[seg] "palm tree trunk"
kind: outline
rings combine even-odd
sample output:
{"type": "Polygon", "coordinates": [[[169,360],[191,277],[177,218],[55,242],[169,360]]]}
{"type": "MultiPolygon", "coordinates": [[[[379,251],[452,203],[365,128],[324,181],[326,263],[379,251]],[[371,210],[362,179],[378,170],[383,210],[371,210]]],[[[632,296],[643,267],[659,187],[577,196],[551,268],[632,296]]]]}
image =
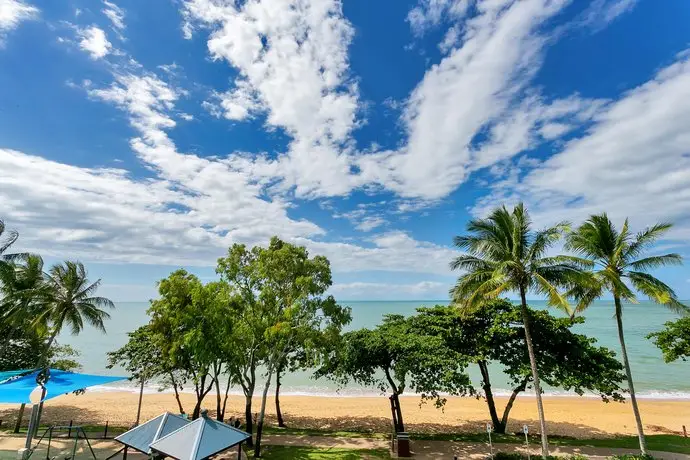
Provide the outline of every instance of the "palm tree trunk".
{"type": "Polygon", "coordinates": [[[521,303],[521,307],[523,319],[523,324],[525,332],[525,338],[529,355],[535,393],[536,394],[538,413],[540,425],[542,446],[542,456],[547,457],[549,453],[548,441],[546,427],[541,391],[540,383],[534,350],[529,322],[529,313],[527,305],[525,288],[520,287],[521,303]]]}
{"type": "Polygon", "coordinates": [[[494,427],[494,431],[498,433],[505,433],[505,426],[502,426],[501,422],[498,417],[492,391],[488,369],[487,362],[481,359],[478,363],[482,377],[482,384],[491,419],[494,427]]]}
{"type": "Polygon", "coordinates": [[[637,427],[640,449],[643,455],[647,455],[647,447],[641,417],[636,398],[631,370],[627,354],[622,319],[622,308],[620,299],[618,296],[614,296],[615,306],[615,312],[622,355],[629,388],[631,402],[637,427]]]}

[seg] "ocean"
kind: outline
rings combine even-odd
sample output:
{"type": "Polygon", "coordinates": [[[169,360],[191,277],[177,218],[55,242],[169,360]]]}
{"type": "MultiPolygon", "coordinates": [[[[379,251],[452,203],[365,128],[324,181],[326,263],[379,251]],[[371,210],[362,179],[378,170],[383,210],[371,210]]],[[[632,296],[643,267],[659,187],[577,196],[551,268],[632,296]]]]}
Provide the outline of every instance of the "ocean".
{"type": "MultiPolygon", "coordinates": [[[[665,322],[675,319],[677,316],[660,306],[647,301],[639,304],[624,304],[624,323],[629,356],[638,395],[645,398],[690,399],[690,362],[664,363],[660,351],[645,337],[648,333],[660,330],[665,322]]],[[[59,337],[59,342],[73,346],[81,353],[77,360],[82,364],[82,372],[109,375],[124,375],[121,369],[106,370],[106,353],[123,345],[127,340],[127,333],[148,322],[147,302],[118,303],[106,325],[107,335],[87,326],[78,337],[64,334],[59,337]]],[[[340,304],[351,306],[353,319],[348,329],[374,327],[387,313],[413,314],[418,307],[445,303],[440,301],[341,301],[340,304]]],[[[333,383],[325,379],[314,380],[308,372],[286,374],[282,381],[282,395],[326,395],[358,396],[379,394],[376,389],[368,389],[353,385],[340,389],[333,383]]],[[[610,348],[620,355],[612,301],[598,301],[585,312],[585,323],[576,327],[577,332],[596,338],[599,344],[610,348]]],[[[498,394],[509,394],[509,384],[499,369],[492,369],[492,384],[498,394]]],[[[101,390],[125,389],[135,391],[135,385],[123,381],[101,390]]],[[[474,382],[479,383],[479,374],[475,366],[470,366],[468,371],[474,382]]],[[[564,391],[546,387],[545,392],[551,395],[568,395],[564,391]]],[[[547,308],[544,301],[531,301],[530,305],[535,308],[547,308]]],[[[156,385],[152,384],[146,391],[158,391],[156,385]]],[[[241,394],[240,388],[234,388],[232,394],[241,394]]]]}

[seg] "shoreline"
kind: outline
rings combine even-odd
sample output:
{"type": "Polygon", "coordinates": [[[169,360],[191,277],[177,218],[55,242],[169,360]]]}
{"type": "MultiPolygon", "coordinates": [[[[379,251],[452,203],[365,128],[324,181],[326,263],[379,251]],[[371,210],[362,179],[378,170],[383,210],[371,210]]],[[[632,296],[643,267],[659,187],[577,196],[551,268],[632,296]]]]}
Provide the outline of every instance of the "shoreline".
{"type": "MultiPolygon", "coordinates": [[[[390,405],[386,396],[369,397],[281,396],[281,406],[287,425],[293,428],[328,430],[390,432],[390,405]]],[[[592,438],[635,434],[635,424],[629,403],[603,402],[600,399],[561,396],[544,398],[545,410],[550,434],[580,438],[592,438]]],[[[70,423],[89,425],[104,425],[107,421],[111,427],[127,427],[133,424],[136,416],[138,393],[129,391],[90,391],[83,395],[65,395],[46,401],[44,409],[44,421],[48,423],[70,423]]],[[[449,397],[444,410],[436,409],[432,403],[420,405],[418,396],[401,396],[403,415],[408,431],[420,433],[482,433],[490,417],[484,400],[468,397],[449,397]]],[[[690,413],[690,401],[676,400],[639,400],[646,431],[650,434],[679,434],[688,422],[686,414],[690,413]]],[[[519,432],[526,423],[532,432],[537,432],[538,422],[534,400],[527,395],[516,400],[511,412],[507,432],[519,432]]],[[[178,413],[179,409],[173,393],[144,394],[141,420],[145,421],[166,411],[178,413]]],[[[229,396],[225,419],[244,417],[244,397],[229,396]]],[[[0,405],[0,419],[9,422],[16,417],[19,405],[0,405]]],[[[191,413],[196,397],[187,393],[180,395],[185,412],[191,413]]],[[[214,417],[216,410],[216,394],[209,394],[202,405],[214,417]]],[[[275,405],[272,397],[267,400],[267,423],[275,424],[275,405]]],[[[507,398],[497,396],[496,403],[500,418],[507,398]]],[[[260,399],[253,399],[253,413],[259,412],[260,399]]],[[[27,423],[28,409],[23,418],[27,423]]]]}
{"type": "MultiPolygon", "coordinates": [[[[386,395],[370,390],[346,389],[339,392],[334,390],[315,391],[303,390],[292,390],[288,387],[281,386],[280,397],[346,398],[378,398],[386,395]]],[[[636,394],[638,400],[663,401],[685,401],[690,402],[690,392],[672,391],[653,391],[651,392],[641,392],[636,394]]],[[[138,385],[127,386],[123,385],[111,386],[106,385],[90,387],[88,391],[95,393],[134,393],[138,394],[140,390],[138,385]]],[[[581,396],[571,392],[543,392],[543,399],[552,398],[572,398],[576,399],[581,398],[601,400],[599,395],[591,393],[586,393],[581,396]]],[[[174,394],[173,390],[169,389],[159,390],[156,386],[148,385],[144,387],[144,395],[151,394],[174,394]]],[[[494,389],[494,397],[508,398],[512,391],[500,389],[494,389]]],[[[533,398],[535,394],[529,391],[519,393],[517,398],[533,398]]],[[[242,396],[241,390],[232,388],[228,394],[232,396],[242,396]]],[[[190,388],[181,390],[179,394],[194,394],[194,390],[190,388]]],[[[421,397],[415,393],[405,393],[403,397],[421,397]]],[[[215,396],[215,389],[208,393],[208,397],[215,396]]],[[[443,395],[449,397],[459,397],[453,396],[443,395]]]]}

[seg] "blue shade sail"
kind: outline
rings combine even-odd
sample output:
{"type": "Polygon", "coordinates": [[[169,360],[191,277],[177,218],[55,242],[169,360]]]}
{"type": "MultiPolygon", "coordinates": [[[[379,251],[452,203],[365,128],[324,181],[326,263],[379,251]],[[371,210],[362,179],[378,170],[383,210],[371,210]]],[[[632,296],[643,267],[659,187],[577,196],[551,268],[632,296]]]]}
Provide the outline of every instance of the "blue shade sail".
{"type": "Polygon", "coordinates": [[[22,374],[28,373],[32,372],[33,369],[23,369],[25,370],[6,371],[0,372],[0,384],[11,378],[18,376],[22,374]]]}
{"type": "MultiPolygon", "coordinates": [[[[50,369],[49,378],[45,386],[47,390],[45,400],[51,399],[57,396],[93,386],[105,384],[120,380],[126,379],[126,377],[112,376],[102,376],[69,372],[55,369],[50,369]]],[[[38,386],[36,379],[40,371],[35,371],[21,377],[0,383],[0,403],[31,403],[30,395],[38,386]]]]}

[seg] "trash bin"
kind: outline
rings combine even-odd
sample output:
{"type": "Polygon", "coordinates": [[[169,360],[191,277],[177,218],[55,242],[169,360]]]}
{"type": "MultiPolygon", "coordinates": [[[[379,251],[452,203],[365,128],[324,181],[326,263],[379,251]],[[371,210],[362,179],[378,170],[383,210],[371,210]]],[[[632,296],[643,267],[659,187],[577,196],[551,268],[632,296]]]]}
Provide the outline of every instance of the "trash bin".
{"type": "Polygon", "coordinates": [[[397,457],[411,457],[410,445],[410,441],[409,434],[405,432],[397,433],[397,457]]]}

